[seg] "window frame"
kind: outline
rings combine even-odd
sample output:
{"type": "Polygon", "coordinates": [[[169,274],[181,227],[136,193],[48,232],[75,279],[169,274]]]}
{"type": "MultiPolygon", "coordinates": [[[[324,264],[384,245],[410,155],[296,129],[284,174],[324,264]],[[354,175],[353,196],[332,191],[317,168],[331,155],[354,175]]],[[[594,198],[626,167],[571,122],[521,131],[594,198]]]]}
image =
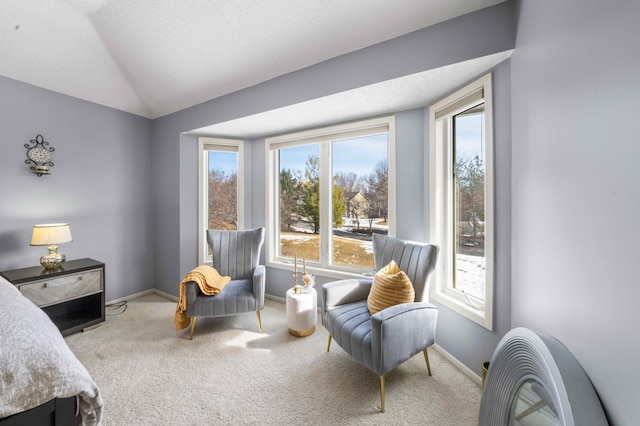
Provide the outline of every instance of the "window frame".
{"type": "Polygon", "coordinates": [[[212,257],[208,255],[208,245],[206,237],[206,232],[208,228],[208,161],[207,151],[215,151],[218,147],[220,151],[229,151],[229,147],[235,148],[234,150],[237,154],[237,229],[244,229],[244,140],[218,138],[212,137],[198,137],[198,256],[199,264],[212,264],[212,257]]]}
{"type": "MultiPolygon", "coordinates": [[[[265,204],[266,232],[265,256],[267,266],[281,269],[292,270],[292,262],[289,258],[278,256],[279,232],[279,168],[278,149],[314,143],[320,143],[320,181],[325,181],[327,175],[332,176],[331,153],[331,141],[367,135],[370,130],[371,134],[385,125],[389,134],[387,151],[388,173],[388,235],[395,236],[396,228],[396,189],[395,116],[389,115],[292,133],[271,137],[265,139],[266,200],[265,204]]],[[[310,273],[332,278],[348,278],[361,277],[372,272],[367,270],[357,270],[330,264],[332,227],[331,220],[331,185],[321,184],[320,193],[321,216],[320,221],[320,264],[307,263],[307,269],[310,273]]]]}
{"type": "Polygon", "coordinates": [[[492,74],[488,73],[429,107],[429,123],[430,135],[429,142],[430,170],[429,181],[430,195],[429,220],[431,241],[440,246],[440,260],[433,275],[430,296],[436,301],[489,330],[493,329],[494,248],[495,231],[494,180],[495,173],[494,159],[492,74]],[[454,247],[453,227],[455,214],[452,210],[453,180],[448,173],[451,167],[452,149],[451,137],[446,124],[438,124],[443,119],[451,121],[452,116],[471,108],[480,89],[484,100],[485,118],[484,128],[485,136],[485,211],[485,287],[484,302],[467,297],[463,292],[455,289],[453,265],[454,247]]]}

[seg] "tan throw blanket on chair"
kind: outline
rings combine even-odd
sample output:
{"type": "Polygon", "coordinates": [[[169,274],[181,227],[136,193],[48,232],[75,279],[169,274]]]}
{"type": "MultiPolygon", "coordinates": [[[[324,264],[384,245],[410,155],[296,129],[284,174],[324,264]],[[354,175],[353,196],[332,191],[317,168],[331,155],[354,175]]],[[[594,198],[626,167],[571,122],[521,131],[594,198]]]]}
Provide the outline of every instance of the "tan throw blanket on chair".
{"type": "Polygon", "coordinates": [[[218,294],[231,279],[229,276],[221,276],[216,269],[211,266],[205,265],[200,265],[185,275],[185,277],[180,284],[179,293],[179,298],[174,319],[177,332],[189,326],[190,321],[186,314],[186,283],[192,281],[197,283],[201,291],[206,295],[214,296],[218,294]]]}

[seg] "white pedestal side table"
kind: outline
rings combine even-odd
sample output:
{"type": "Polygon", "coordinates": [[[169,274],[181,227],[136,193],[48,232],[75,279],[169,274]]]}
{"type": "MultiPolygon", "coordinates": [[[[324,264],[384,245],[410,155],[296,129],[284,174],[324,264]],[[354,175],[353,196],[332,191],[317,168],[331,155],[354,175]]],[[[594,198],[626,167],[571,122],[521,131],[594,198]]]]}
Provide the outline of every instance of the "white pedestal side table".
{"type": "Polygon", "coordinates": [[[317,292],[314,287],[302,289],[301,293],[296,294],[293,288],[289,289],[286,294],[286,304],[287,324],[291,335],[298,337],[303,337],[308,336],[314,333],[317,321],[317,292]]]}

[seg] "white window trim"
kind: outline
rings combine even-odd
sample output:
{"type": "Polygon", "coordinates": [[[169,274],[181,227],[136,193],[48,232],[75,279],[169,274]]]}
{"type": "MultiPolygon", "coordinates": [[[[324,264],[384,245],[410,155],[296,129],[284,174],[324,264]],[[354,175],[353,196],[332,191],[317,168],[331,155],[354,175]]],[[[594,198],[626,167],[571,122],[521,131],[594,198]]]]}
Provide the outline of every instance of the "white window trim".
{"type": "Polygon", "coordinates": [[[244,229],[244,140],[227,139],[206,137],[198,137],[198,254],[199,264],[212,264],[212,260],[208,253],[208,245],[206,237],[206,233],[208,226],[207,197],[208,198],[207,187],[208,168],[206,151],[220,147],[223,151],[225,147],[233,147],[237,149],[238,160],[237,179],[237,225],[238,229],[244,229]]]}
{"type": "MultiPolygon", "coordinates": [[[[266,185],[265,219],[267,224],[265,250],[266,266],[275,268],[293,270],[292,262],[288,258],[277,257],[278,231],[279,227],[278,184],[279,173],[273,171],[279,170],[276,147],[296,146],[303,143],[316,143],[334,139],[338,133],[342,137],[355,137],[366,134],[377,127],[387,126],[389,135],[388,144],[388,183],[389,187],[388,196],[388,235],[394,236],[396,231],[396,181],[395,116],[386,116],[287,134],[265,139],[265,169],[267,174],[266,185]]],[[[328,265],[323,261],[330,257],[328,238],[324,238],[327,243],[320,246],[322,264],[318,266],[307,263],[307,269],[309,273],[324,277],[340,279],[361,277],[371,272],[354,272],[328,265]]],[[[330,191],[321,189],[321,205],[328,206],[331,198],[330,191]]],[[[326,231],[332,227],[324,221],[330,221],[331,214],[326,214],[321,217],[320,229],[326,231]]],[[[321,164],[321,173],[330,172],[330,163],[326,162],[321,164]]]]}
{"type": "Polygon", "coordinates": [[[429,111],[430,123],[430,232],[431,240],[440,246],[440,258],[432,279],[431,294],[432,299],[492,331],[493,326],[494,245],[495,220],[494,209],[493,115],[491,72],[431,106],[429,111]],[[436,113],[445,109],[464,97],[480,89],[484,89],[485,119],[485,158],[486,162],[485,179],[485,257],[486,267],[485,298],[484,303],[469,303],[464,294],[452,288],[452,279],[446,254],[453,252],[448,242],[452,240],[449,227],[445,226],[445,217],[451,214],[447,211],[449,204],[445,198],[444,185],[448,185],[446,146],[439,145],[437,134],[436,113]]]}

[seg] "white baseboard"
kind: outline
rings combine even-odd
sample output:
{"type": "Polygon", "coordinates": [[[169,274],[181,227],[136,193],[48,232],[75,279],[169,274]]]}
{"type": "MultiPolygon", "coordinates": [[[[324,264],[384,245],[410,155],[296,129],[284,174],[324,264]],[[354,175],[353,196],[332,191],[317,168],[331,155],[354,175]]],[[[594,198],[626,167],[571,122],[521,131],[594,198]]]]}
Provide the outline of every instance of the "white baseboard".
{"type": "Polygon", "coordinates": [[[149,289],[144,291],[127,296],[109,301],[106,302],[106,305],[108,305],[130,300],[148,295],[148,294],[152,294],[154,291],[153,289],[149,289]]]}
{"type": "Polygon", "coordinates": [[[176,302],[178,301],[178,297],[175,296],[157,289],[150,289],[137,293],[133,294],[106,302],[106,305],[109,305],[122,302],[131,300],[151,294],[156,294],[163,297],[176,302]]]}
{"type": "Polygon", "coordinates": [[[265,294],[265,299],[267,299],[275,301],[282,303],[286,303],[286,299],[281,297],[268,294],[265,294]]]}
{"type": "Polygon", "coordinates": [[[153,293],[166,298],[173,301],[177,303],[178,301],[178,297],[173,295],[157,289],[153,289],[153,293]]]}
{"type": "Polygon", "coordinates": [[[441,347],[437,343],[432,346],[437,351],[449,361],[464,374],[470,378],[479,385],[482,386],[482,380],[480,376],[479,376],[466,366],[462,363],[456,358],[441,347]]]}

